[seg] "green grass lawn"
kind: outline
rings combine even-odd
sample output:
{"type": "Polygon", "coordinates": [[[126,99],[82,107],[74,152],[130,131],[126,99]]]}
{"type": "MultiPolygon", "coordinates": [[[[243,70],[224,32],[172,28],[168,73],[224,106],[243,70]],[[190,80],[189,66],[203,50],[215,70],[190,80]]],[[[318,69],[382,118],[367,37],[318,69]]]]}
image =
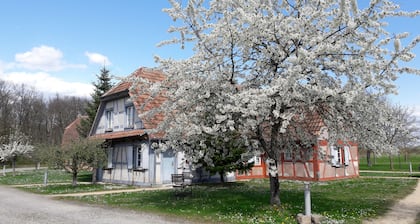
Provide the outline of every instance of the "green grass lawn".
{"type": "Polygon", "coordinates": [[[409,165],[411,161],[412,166],[412,170],[413,172],[420,171],[419,169],[420,165],[420,155],[418,154],[410,154],[406,161],[404,155],[397,156],[399,155],[392,156],[392,160],[394,165],[394,170],[391,170],[390,165],[390,160],[388,156],[384,156],[378,157],[375,160],[372,155],[372,165],[370,168],[367,164],[366,156],[364,155],[360,155],[359,160],[359,165],[360,170],[364,170],[387,171],[402,171],[409,172],[409,165]]]}
{"type": "MultiPolygon", "coordinates": [[[[77,186],[72,186],[72,177],[70,173],[60,170],[48,170],[48,185],[46,186],[43,185],[44,181],[44,176],[45,170],[33,170],[31,171],[17,172],[15,176],[11,173],[9,173],[5,176],[0,176],[0,184],[13,185],[34,185],[32,186],[20,186],[19,188],[30,192],[42,194],[58,194],[77,193],[84,192],[103,191],[119,189],[131,189],[135,187],[131,186],[111,184],[86,184],[84,183],[77,186]]],[[[91,172],[83,171],[78,175],[78,182],[91,182],[91,172]]]]}
{"type": "MultiPolygon", "coordinates": [[[[44,176],[45,170],[33,170],[29,171],[16,172],[15,177],[11,172],[4,176],[0,175],[0,184],[14,185],[31,184],[44,184],[44,176]]],[[[72,177],[70,173],[59,170],[48,170],[48,183],[71,183],[72,177]]],[[[86,171],[82,171],[78,176],[78,181],[83,182],[91,182],[91,173],[86,171]]]]}
{"type": "Polygon", "coordinates": [[[105,191],[124,189],[132,189],[135,187],[131,186],[122,185],[108,184],[80,184],[76,186],[72,186],[71,184],[50,184],[46,186],[40,185],[30,186],[26,186],[18,187],[26,191],[32,192],[33,193],[53,195],[56,194],[82,193],[88,192],[105,191]]]}
{"type": "MultiPolygon", "coordinates": [[[[206,185],[194,186],[193,195],[180,198],[175,196],[173,190],[165,190],[92,196],[85,196],[73,199],[95,204],[106,205],[137,210],[146,211],[186,218],[196,221],[214,223],[295,223],[294,216],[304,211],[303,183],[286,181],[280,183],[282,207],[274,208],[269,205],[269,185],[266,179],[256,181],[232,183],[223,185],[206,185]]],[[[313,183],[311,188],[312,208],[313,213],[321,214],[338,223],[361,223],[361,220],[383,214],[392,203],[410,193],[416,185],[417,180],[394,179],[382,179],[357,179],[319,183],[313,183]]]]}
{"type": "MultiPolygon", "coordinates": [[[[184,218],[199,222],[218,223],[295,223],[295,215],[304,211],[304,205],[303,182],[282,181],[280,186],[282,206],[275,208],[269,205],[269,185],[268,180],[252,180],[254,181],[222,184],[204,185],[197,185],[193,187],[193,194],[182,198],[176,197],[173,190],[157,190],[114,194],[78,197],[63,197],[63,199],[77,200],[89,203],[157,213],[165,215],[184,218]]],[[[389,207],[397,200],[412,192],[417,183],[416,179],[359,178],[347,180],[315,183],[311,184],[312,212],[326,216],[333,223],[360,223],[364,219],[384,214],[389,207]]],[[[71,174],[61,171],[50,170],[49,175],[49,185],[45,187],[41,185],[29,187],[25,187],[25,190],[43,194],[56,194],[107,190],[124,187],[120,185],[80,185],[76,187],[71,186],[71,174]],[[53,183],[69,183],[62,185],[53,183]]],[[[0,176],[0,183],[13,185],[26,184],[42,184],[44,171],[27,171],[19,173],[14,177],[10,174],[6,176],[0,176]]],[[[90,173],[86,172],[81,174],[79,181],[90,181],[90,173]]]]}
{"type": "Polygon", "coordinates": [[[409,177],[420,178],[420,174],[419,172],[415,173],[414,172],[410,174],[409,172],[398,172],[380,171],[375,171],[377,172],[369,171],[360,171],[360,176],[365,177],[409,177]]]}

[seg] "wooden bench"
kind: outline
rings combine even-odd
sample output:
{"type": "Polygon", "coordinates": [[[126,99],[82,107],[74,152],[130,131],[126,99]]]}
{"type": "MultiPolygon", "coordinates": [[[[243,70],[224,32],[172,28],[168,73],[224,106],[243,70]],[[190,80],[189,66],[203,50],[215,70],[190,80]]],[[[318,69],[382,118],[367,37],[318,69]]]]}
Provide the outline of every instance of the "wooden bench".
{"type": "Polygon", "coordinates": [[[184,196],[187,194],[193,195],[192,194],[192,178],[190,174],[191,173],[184,173],[182,174],[172,174],[171,178],[172,180],[172,185],[175,190],[175,195],[178,196],[184,196]],[[185,189],[188,188],[189,188],[189,190],[185,189]]]}

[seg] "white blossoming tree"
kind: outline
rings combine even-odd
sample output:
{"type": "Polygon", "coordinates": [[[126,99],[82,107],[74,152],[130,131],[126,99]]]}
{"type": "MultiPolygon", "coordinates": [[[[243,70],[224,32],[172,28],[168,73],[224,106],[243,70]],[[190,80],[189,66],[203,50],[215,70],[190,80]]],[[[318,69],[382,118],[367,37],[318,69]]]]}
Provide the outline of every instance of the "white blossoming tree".
{"type": "Polygon", "coordinates": [[[18,131],[8,136],[4,144],[0,145],[0,162],[4,164],[5,162],[12,161],[13,175],[15,175],[15,163],[18,156],[23,156],[27,155],[32,152],[34,148],[33,146],[29,144],[29,142],[28,138],[18,131]]]}
{"type": "Polygon", "coordinates": [[[150,97],[164,93],[168,99],[161,108],[141,115],[145,120],[154,112],[164,113],[166,119],[159,127],[160,131],[164,130],[169,144],[193,157],[204,156],[191,144],[202,141],[201,134],[224,137],[227,132],[234,130],[240,132],[250,149],[265,153],[269,159],[271,204],[280,205],[277,167],[280,153],[287,148],[293,149],[310,148],[316,140],[315,136],[304,128],[309,114],[316,114],[321,117],[328,128],[328,140],[333,143],[338,140],[371,141],[361,135],[372,137],[372,144],[386,144],[377,139],[379,135],[367,134],[367,127],[378,128],[374,119],[364,119],[378,114],[373,102],[379,97],[396,91],[394,84],[399,75],[407,73],[420,74],[419,70],[401,65],[400,61],[410,61],[414,56],[411,51],[420,40],[420,36],[408,41],[403,47],[400,40],[408,37],[409,33],[393,34],[386,31],[387,18],[399,16],[417,16],[419,12],[404,12],[389,0],[371,0],[366,7],[359,7],[356,0],[232,0],[220,1],[188,0],[185,6],[175,0],[171,0],[172,8],[164,10],[176,21],[176,26],[170,28],[170,32],[179,33],[181,37],[161,43],[192,47],[194,54],[186,60],[157,59],[168,78],[164,82],[155,84],[137,80],[144,85],[149,84],[150,97]]]}
{"type": "MultiPolygon", "coordinates": [[[[412,114],[408,108],[397,104],[393,104],[385,100],[380,100],[375,103],[375,107],[377,108],[377,113],[371,117],[375,122],[378,127],[374,128],[370,127],[365,127],[377,138],[374,138],[384,144],[361,144],[361,146],[368,150],[368,154],[373,151],[377,154],[388,154],[390,158],[390,168],[393,169],[392,155],[399,153],[401,149],[411,146],[415,146],[420,138],[419,133],[419,129],[416,117],[412,115],[412,114]],[[383,119],[378,119],[379,116],[383,119]]],[[[368,155],[368,165],[370,165],[370,155],[368,155]]]]}

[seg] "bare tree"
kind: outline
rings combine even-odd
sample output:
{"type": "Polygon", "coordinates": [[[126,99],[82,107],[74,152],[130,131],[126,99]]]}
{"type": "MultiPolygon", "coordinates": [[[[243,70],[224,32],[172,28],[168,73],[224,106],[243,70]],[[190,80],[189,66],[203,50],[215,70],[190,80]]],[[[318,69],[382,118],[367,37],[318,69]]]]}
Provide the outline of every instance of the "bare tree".
{"type": "Polygon", "coordinates": [[[100,142],[83,138],[78,139],[65,146],[61,150],[55,151],[54,157],[52,158],[54,162],[53,163],[63,168],[72,174],[72,185],[75,186],[77,185],[77,177],[80,171],[84,169],[91,168],[97,165],[99,159],[105,159],[105,153],[101,146],[100,147],[100,142]]]}

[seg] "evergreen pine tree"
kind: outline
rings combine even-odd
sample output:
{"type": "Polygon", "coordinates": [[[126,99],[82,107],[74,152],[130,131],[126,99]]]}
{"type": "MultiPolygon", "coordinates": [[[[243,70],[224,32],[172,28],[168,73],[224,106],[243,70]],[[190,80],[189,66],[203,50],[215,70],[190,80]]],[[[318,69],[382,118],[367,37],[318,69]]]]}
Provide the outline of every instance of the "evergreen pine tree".
{"type": "Polygon", "coordinates": [[[96,113],[100,103],[100,99],[102,95],[112,88],[111,80],[109,72],[111,72],[109,70],[105,68],[105,66],[101,68],[100,73],[100,74],[95,76],[97,76],[97,82],[92,84],[95,86],[94,91],[91,95],[92,99],[88,104],[85,111],[87,116],[87,118],[81,120],[81,124],[80,125],[77,129],[80,136],[82,137],[86,137],[88,136],[96,115],[96,113]]]}

